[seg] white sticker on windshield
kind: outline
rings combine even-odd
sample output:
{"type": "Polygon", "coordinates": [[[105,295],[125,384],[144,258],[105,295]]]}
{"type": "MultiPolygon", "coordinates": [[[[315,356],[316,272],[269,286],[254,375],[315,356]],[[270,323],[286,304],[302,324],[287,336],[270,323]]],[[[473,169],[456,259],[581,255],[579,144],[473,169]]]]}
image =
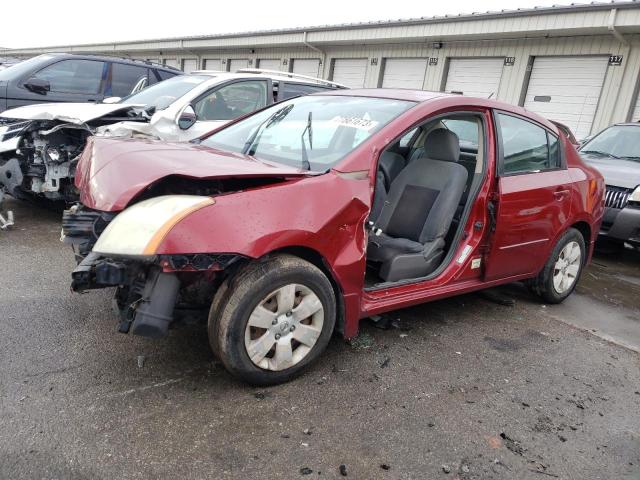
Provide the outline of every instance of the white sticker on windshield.
{"type": "Polygon", "coordinates": [[[362,117],[354,117],[336,116],[330,120],[330,122],[338,125],[348,127],[369,131],[373,129],[377,126],[379,122],[366,118],[362,117]]]}

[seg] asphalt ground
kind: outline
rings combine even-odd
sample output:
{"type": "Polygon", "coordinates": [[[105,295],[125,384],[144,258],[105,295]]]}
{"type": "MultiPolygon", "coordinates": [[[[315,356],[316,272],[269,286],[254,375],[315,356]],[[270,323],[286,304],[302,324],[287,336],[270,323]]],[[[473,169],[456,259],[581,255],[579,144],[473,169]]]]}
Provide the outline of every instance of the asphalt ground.
{"type": "Polygon", "coordinates": [[[640,353],[640,282],[640,255],[632,252],[596,256],[574,295],[561,306],[542,305],[518,283],[498,292],[515,300],[515,306],[502,306],[477,293],[398,311],[386,317],[388,330],[364,322],[359,337],[350,344],[335,336],[321,360],[308,373],[291,383],[269,388],[252,388],[231,378],[211,354],[203,326],[174,329],[166,339],[150,340],[117,333],[108,290],[74,295],[68,289],[74,261],[68,248],[59,242],[60,215],[9,200],[6,206],[15,211],[17,223],[11,231],[0,231],[1,272],[0,277],[0,479],[223,478],[236,479],[343,478],[368,479],[599,479],[640,479],[640,353]]]}

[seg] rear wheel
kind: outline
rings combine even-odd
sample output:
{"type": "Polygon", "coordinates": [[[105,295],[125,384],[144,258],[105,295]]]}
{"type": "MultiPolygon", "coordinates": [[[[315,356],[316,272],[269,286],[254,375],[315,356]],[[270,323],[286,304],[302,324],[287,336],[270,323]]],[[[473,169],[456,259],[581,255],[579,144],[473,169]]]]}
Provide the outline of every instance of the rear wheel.
{"type": "Polygon", "coordinates": [[[586,251],[584,239],[578,230],[570,228],[559,240],[552,252],[545,266],[538,276],[529,283],[530,289],[548,303],[560,303],[572,293],[580,277],[586,257],[586,251]]]}
{"type": "Polygon", "coordinates": [[[290,380],[304,371],[325,349],[330,339],[335,324],[336,302],[332,285],[322,271],[313,265],[297,257],[286,255],[279,255],[268,259],[250,264],[228,281],[224,292],[216,298],[209,317],[209,339],[213,350],[231,373],[249,383],[262,385],[275,384],[290,380]]]}

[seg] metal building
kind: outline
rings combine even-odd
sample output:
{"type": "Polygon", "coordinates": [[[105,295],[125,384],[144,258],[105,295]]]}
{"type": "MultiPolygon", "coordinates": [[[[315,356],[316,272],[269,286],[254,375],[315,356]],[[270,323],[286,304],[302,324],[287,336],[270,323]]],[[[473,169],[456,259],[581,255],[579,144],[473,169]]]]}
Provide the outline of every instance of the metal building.
{"type": "Polygon", "coordinates": [[[569,125],[580,139],[614,122],[640,119],[640,1],[627,1],[513,10],[462,15],[245,33],[85,45],[75,45],[0,51],[0,55],[26,56],[55,51],[109,54],[160,61],[189,71],[197,69],[232,70],[248,67],[289,71],[314,76],[322,76],[353,87],[398,87],[458,92],[469,95],[495,98],[518,105],[569,125]]]}

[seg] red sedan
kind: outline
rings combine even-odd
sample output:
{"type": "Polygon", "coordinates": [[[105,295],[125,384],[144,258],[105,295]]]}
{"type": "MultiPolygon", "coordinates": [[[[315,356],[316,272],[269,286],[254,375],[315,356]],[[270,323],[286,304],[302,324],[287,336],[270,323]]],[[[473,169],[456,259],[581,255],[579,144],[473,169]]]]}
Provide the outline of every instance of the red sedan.
{"type": "Polygon", "coordinates": [[[200,310],[208,311],[208,330],[211,347],[230,372],[253,384],[272,384],[291,379],[319,357],[335,330],[348,338],[356,335],[360,319],[403,307],[523,279],[546,303],[560,303],[572,292],[592,252],[603,214],[604,182],[599,172],[583,163],[572,146],[554,124],[523,109],[494,101],[446,94],[403,90],[347,90],[296,98],[264,109],[222,128],[192,144],[180,144],[131,139],[93,138],[78,163],[76,177],[82,203],[64,213],[64,240],[75,245],[81,262],[72,275],[74,291],[115,286],[120,331],[156,337],[166,334],[169,327],[200,310]]]}

